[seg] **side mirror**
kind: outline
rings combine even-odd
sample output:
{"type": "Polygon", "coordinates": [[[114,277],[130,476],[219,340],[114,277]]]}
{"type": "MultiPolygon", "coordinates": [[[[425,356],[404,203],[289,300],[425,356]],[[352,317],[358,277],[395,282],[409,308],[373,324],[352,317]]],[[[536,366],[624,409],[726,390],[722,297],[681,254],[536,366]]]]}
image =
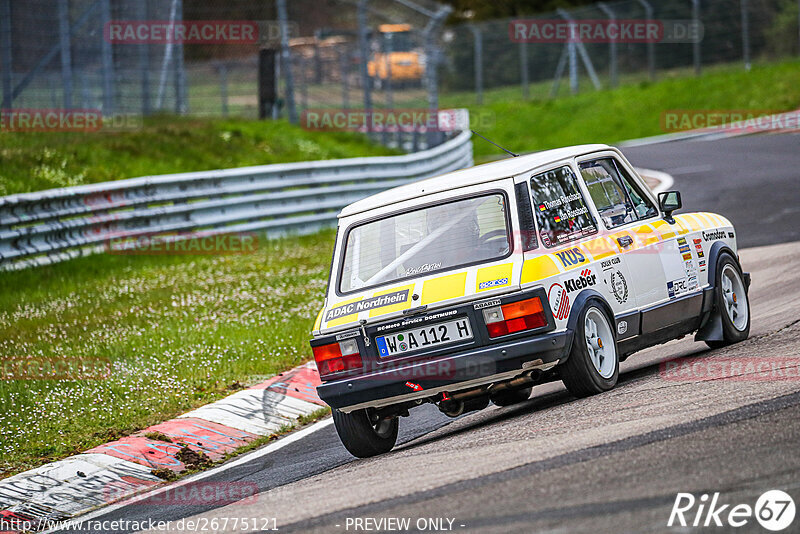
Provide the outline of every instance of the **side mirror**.
{"type": "Polygon", "coordinates": [[[680,192],[676,191],[668,191],[666,192],[662,192],[658,194],[659,206],[664,215],[665,220],[673,225],[674,221],[671,214],[682,207],[682,202],[680,192]]]}

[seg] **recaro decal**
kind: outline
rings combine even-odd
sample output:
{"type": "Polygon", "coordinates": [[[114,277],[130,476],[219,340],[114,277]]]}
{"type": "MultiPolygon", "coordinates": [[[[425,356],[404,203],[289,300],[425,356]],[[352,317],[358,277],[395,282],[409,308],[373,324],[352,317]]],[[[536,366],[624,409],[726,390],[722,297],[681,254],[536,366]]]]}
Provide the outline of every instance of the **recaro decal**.
{"type": "Polygon", "coordinates": [[[564,251],[555,253],[555,254],[561,262],[564,267],[566,268],[581,264],[587,261],[584,255],[579,248],[574,248],[564,251]]]}
{"type": "Polygon", "coordinates": [[[336,307],[329,310],[326,315],[326,321],[330,321],[339,317],[355,314],[368,310],[394,304],[408,301],[409,289],[386,294],[376,297],[374,297],[336,307]]]}
{"type": "Polygon", "coordinates": [[[592,286],[596,285],[596,275],[589,269],[583,269],[581,272],[579,277],[565,280],[564,285],[568,293],[570,293],[592,286]]]}

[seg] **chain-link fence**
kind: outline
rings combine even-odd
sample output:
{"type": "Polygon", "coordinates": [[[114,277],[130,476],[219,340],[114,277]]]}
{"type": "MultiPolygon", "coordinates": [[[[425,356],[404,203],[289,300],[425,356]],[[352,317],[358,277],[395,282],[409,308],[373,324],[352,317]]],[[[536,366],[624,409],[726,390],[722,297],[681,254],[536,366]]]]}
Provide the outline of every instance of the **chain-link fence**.
{"type": "MultiPolygon", "coordinates": [[[[443,94],[453,106],[481,102],[486,91],[504,88],[495,98],[541,98],[658,78],[666,73],[700,74],[709,65],[740,63],[746,69],[753,62],[799,54],[798,0],[624,0],[542,15],[523,20],[500,20],[447,26],[450,9],[431,0],[232,0],[224,4],[207,0],[0,0],[0,75],[3,109],[97,109],[106,117],[122,114],[178,113],[195,116],[264,118],[287,117],[294,122],[308,121],[308,111],[322,109],[349,110],[380,109],[437,110],[443,94]],[[654,21],[660,29],[653,35],[609,38],[609,24],[634,24],[654,21]],[[590,25],[590,33],[565,38],[541,33],[549,28],[569,23],[590,25]]],[[[446,137],[434,128],[415,129],[402,140],[396,128],[382,128],[375,139],[411,150],[438,143],[446,137]]]]}

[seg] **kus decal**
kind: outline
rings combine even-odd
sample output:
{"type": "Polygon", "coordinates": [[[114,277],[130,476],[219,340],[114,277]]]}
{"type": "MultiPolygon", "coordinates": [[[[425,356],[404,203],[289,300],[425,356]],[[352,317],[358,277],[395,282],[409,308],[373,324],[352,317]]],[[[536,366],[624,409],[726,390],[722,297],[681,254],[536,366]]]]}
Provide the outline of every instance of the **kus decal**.
{"type": "Polygon", "coordinates": [[[708,232],[702,231],[702,238],[706,241],[712,241],[726,238],[726,232],[719,230],[715,231],[708,232]]]}
{"type": "Polygon", "coordinates": [[[622,273],[618,270],[611,274],[611,290],[619,304],[623,304],[627,302],[629,293],[627,283],[622,273]]]}
{"type": "Polygon", "coordinates": [[[495,280],[482,282],[479,285],[479,290],[487,289],[497,287],[508,285],[510,279],[506,278],[505,278],[495,280]]]}
{"type": "Polygon", "coordinates": [[[548,299],[553,315],[556,320],[563,320],[567,318],[570,308],[570,301],[566,291],[562,285],[558,283],[555,283],[550,286],[548,293],[548,299]]]}
{"type": "Polygon", "coordinates": [[[330,309],[326,315],[326,321],[330,321],[336,318],[359,313],[365,311],[390,305],[406,302],[408,299],[409,289],[387,294],[344,305],[330,309]]]}
{"type": "Polygon", "coordinates": [[[585,257],[579,248],[575,248],[565,251],[556,253],[556,255],[559,259],[564,267],[569,267],[583,263],[587,261],[585,257]]]}
{"type": "Polygon", "coordinates": [[[568,293],[570,293],[592,286],[596,285],[596,275],[592,273],[591,269],[585,269],[581,271],[579,278],[569,279],[564,281],[564,284],[568,293]]]}

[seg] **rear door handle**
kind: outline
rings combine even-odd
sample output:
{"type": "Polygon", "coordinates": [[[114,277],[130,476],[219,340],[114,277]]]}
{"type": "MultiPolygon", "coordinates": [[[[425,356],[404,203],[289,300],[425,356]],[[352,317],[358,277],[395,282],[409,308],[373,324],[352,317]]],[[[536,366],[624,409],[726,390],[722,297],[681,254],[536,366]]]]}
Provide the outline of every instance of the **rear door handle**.
{"type": "Polygon", "coordinates": [[[628,235],[617,238],[617,241],[621,247],[625,248],[631,246],[633,242],[632,238],[628,235]]]}

